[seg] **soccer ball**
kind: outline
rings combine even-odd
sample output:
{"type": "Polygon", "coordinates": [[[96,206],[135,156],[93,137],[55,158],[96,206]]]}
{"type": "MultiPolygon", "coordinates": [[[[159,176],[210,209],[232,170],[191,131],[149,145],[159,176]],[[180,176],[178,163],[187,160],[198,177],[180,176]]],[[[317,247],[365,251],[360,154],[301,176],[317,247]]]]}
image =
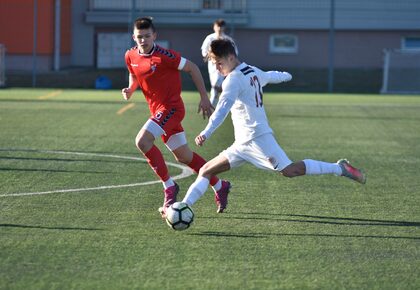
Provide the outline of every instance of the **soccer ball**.
{"type": "Polygon", "coordinates": [[[191,223],[193,222],[194,216],[193,210],[186,203],[182,202],[176,202],[170,206],[166,211],[166,222],[168,226],[175,230],[184,230],[190,227],[191,223]]]}

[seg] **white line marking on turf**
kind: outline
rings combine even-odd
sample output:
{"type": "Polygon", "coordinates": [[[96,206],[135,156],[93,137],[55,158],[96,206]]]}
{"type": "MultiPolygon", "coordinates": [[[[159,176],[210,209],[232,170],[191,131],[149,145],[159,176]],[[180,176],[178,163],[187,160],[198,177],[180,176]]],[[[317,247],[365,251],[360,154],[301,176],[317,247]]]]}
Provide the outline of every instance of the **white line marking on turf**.
{"type": "Polygon", "coordinates": [[[132,103],[128,104],[123,107],[119,110],[117,111],[117,115],[121,115],[127,111],[128,110],[134,107],[135,105],[135,103],[132,103]]]}
{"type": "Polygon", "coordinates": [[[38,99],[43,100],[51,98],[56,96],[62,93],[64,91],[60,90],[56,90],[48,94],[44,95],[38,97],[38,99]]]}
{"type": "MultiPolygon", "coordinates": [[[[54,193],[60,193],[77,192],[98,190],[107,189],[122,188],[131,187],[161,183],[160,179],[153,181],[149,181],[137,183],[118,185],[114,185],[94,187],[83,188],[67,189],[60,189],[48,191],[38,192],[18,193],[4,194],[0,194],[0,197],[23,196],[40,195],[54,193]]],[[[53,154],[65,154],[69,155],[90,156],[104,157],[122,159],[135,160],[142,161],[146,162],[147,160],[143,158],[137,157],[124,156],[109,154],[90,153],[84,152],[55,151],[45,150],[32,150],[30,151],[35,152],[53,154]]],[[[176,167],[182,169],[182,172],[178,175],[171,177],[175,180],[185,178],[190,176],[195,173],[188,167],[183,165],[170,162],[165,162],[170,166],[176,167]]]]}

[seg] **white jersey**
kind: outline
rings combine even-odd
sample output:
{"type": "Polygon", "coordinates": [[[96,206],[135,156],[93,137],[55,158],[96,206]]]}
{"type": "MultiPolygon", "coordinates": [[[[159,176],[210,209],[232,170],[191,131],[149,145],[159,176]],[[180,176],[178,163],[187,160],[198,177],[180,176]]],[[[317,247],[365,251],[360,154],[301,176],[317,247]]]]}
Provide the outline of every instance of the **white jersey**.
{"type": "Polygon", "coordinates": [[[235,143],[242,144],[247,142],[261,135],[272,132],[271,126],[269,126],[263,103],[263,93],[262,88],[269,83],[278,83],[291,80],[292,76],[286,72],[270,71],[266,72],[242,62],[227,76],[222,85],[222,93],[214,113],[212,115],[206,128],[200,133],[208,139],[211,135],[223,121],[230,111],[234,129],[235,143]]]}

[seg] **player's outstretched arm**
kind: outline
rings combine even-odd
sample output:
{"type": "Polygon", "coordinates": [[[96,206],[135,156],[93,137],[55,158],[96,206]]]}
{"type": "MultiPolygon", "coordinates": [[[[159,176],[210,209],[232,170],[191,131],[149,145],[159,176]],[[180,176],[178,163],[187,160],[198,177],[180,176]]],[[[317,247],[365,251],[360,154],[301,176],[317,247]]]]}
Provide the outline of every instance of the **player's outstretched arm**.
{"type": "Polygon", "coordinates": [[[190,74],[195,85],[200,95],[200,100],[198,108],[198,113],[202,112],[203,116],[203,118],[210,117],[214,110],[214,107],[212,106],[208,97],[203,78],[201,73],[199,69],[196,64],[188,60],[186,60],[186,64],[182,70],[190,74]]]}
{"type": "Polygon", "coordinates": [[[268,75],[269,79],[269,83],[276,83],[287,82],[293,79],[291,74],[287,72],[273,71],[267,71],[266,74],[268,75]]]}

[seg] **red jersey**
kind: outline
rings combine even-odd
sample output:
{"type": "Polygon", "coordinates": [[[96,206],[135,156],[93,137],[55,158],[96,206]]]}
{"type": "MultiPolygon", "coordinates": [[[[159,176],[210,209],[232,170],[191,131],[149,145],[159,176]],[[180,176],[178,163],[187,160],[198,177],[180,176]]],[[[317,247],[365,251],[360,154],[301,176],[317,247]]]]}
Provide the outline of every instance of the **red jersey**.
{"type": "Polygon", "coordinates": [[[152,115],[159,109],[171,107],[184,108],[183,102],[181,98],[181,76],[178,68],[181,61],[181,57],[179,53],[175,51],[163,48],[155,44],[153,51],[149,54],[140,54],[137,46],[132,48],[126,52],[125,57],[126,64],[130,74],[135,75],[145,97],[152,115]]]}

